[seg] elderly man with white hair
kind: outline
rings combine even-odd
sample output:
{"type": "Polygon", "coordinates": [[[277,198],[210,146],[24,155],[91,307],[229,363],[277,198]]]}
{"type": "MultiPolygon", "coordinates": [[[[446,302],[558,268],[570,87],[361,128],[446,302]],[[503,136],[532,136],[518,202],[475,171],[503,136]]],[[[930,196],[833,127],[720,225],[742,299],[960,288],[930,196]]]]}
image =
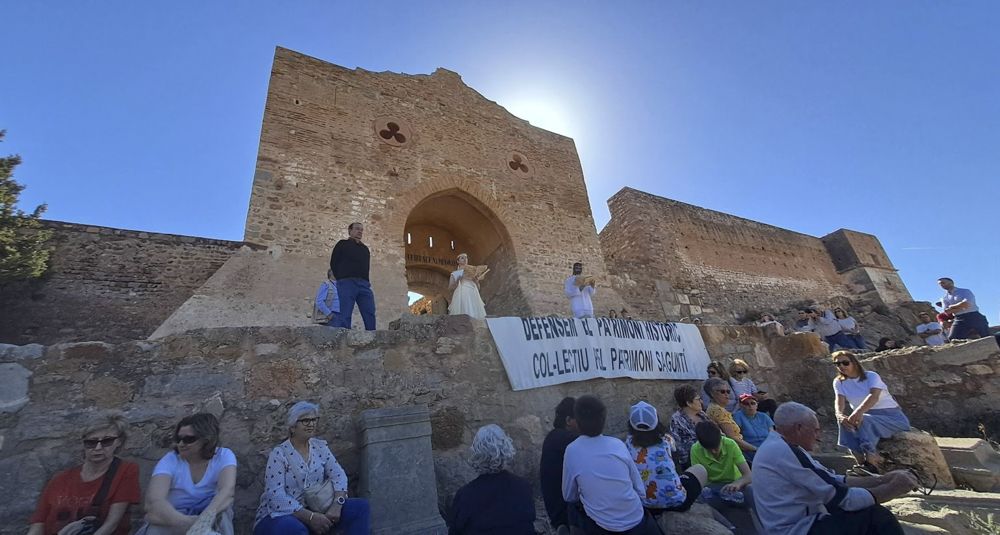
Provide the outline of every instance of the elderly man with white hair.
{"type": "Polygon", "coordinates": [[[775,427],[755,454],[752,473],[755,488],[754,499],[759,520],[767,533],[779,533],[792,535],[859,534],[904,534],[892,512],[879,504],[905,494],[919,485],[916,478],[911,472],[895,471],[881,476],[865,477],[840,476],[820,464],[809,455],[819,439],[820,427],[814,411],[800,403],[788,402],[778,407],[774,417],[775,427]]]}
{"type": "Polygon", "coordinates": [[[531,486],[526,480],[512,474],[506,470],[515,455],[512,439],[497,425],[491,424],[479,428],[473,440],[469,462],[480,476],[458,490],[454,498],[450,514],[449,535],[475,534],[480,535],[534,535],[535,510],[531,486]]]}

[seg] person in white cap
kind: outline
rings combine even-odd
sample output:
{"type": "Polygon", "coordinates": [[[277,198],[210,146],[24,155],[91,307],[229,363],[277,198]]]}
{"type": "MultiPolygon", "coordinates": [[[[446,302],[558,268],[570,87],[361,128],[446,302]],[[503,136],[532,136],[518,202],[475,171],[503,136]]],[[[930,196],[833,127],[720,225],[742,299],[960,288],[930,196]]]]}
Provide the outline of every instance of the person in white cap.
{"type": "Polygon", "coordinates": [[[632,459],[638,469],[646,491],[641,497],[643,505],[655,515],[665,511],[687,511],[700,495],[707,480],[707,473],[705,467],[695,464],[679,476],[672,455],[676,448],[673,438],[667,432],[666,426],[659,421],[656,408],[644,401],[640,401],[630,408],[628,436],[625,442],[632,459]]]}

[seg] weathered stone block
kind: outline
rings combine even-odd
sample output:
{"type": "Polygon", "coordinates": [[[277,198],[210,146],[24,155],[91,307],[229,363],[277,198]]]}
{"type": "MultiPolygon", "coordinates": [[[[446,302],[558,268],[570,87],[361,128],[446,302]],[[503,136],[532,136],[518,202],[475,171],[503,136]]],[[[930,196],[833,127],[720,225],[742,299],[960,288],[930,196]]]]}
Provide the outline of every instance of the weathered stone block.
{"type": "Polygon", "coordinates": [[[13,345],[9,344],[0,344],[0,359],[19,360],[35,359],[43,356],[45,347],[40,344],[13,345]]]}
{"type": "Polygon", "coordinates": [[[885,469],[890,470],[896,468],[912,468],[925,484],[929,485],[936,479],[938,489],[955,489],[955,482],[944,456],[933,436],[923,431],[912,430],[907,432],[899,433],[890,438],[882,439],[878,445],[879,453],[885,457],[885,469]]]}
{"type": "Polygon", "coordinates": [[[965,485],[979,492],[1000,492],[1000,456],[989,443],[981,439],[971,438],[938,437],[936,440],[950,468],[956,482],[960,485],[965,485]]]}
{"type": "Polygon", "coordinates": [[[1000,350],[994,337],[987,337],[980,339],[963,343],[950,345],[946,351],[942,350],[936,351],[932,358],[937,362],[941,364],[958,365],[964,365],[985,360],[998,353],[1000,350]]]}
{"type": "Polygon", "coordinates": [[[427,406],[412,406],[396,408],[367,410],[361,414],[362,451],[361,493],[368,498],[371,506],[372,533],[376,535],[405,534],[446,534],[447,527],[438,510],[437,490],[431,444],[431,426],[427,406]]]}
{"type": "Polygon", "coordinates": [[[0,413],[7,413],[16,412],[29,402],[28,392],[29,380],[32,374],[31,371],[16,363],[4,363],[0,365],[0,413]]]}

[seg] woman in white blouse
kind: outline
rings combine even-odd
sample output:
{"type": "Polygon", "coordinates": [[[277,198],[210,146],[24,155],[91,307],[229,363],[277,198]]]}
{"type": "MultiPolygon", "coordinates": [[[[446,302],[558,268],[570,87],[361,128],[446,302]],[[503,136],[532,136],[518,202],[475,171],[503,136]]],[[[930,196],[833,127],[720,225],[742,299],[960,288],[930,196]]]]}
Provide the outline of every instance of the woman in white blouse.
{"type": "Polygon", "coordinates": [[[370,531],[369,506],[366,499],[347,498],[347,476],[328,447],[326,441],[315,438],[319,416],[319,405],[300,400],[290,408],[286,421],[290,437],[274,448],[268,458],[265,475],[265,486],[255,520],[254,535],[308,535],[312,533],[324,534],[330,532],[335,526],[347,535],[367,535],[370,531]]]}
{"type": "Polygon", "coordinates": [[[457,269],[450,274],[449,289],[454,290],[451,302],[449,306],[449,315],[456,315],[465,314],[477,319],[484,319],[486,315],[484,304],[479,291],[479,278],[465,276],[468,263],[468,256],[465,252],[457,257],[457,269]]]}
{"type": "Polygon", "coordinates": [[[833,352],[832,359],[839,373],[832,383],[835,393],[835,412],[840,431],[838,445],[850,449],[860,466],[871,472],[878,472],[883,459],[876,450],[879,440],[910,429],[909,421],[877,372],[865,370],[853,352],[846,350],[833,352]]]}

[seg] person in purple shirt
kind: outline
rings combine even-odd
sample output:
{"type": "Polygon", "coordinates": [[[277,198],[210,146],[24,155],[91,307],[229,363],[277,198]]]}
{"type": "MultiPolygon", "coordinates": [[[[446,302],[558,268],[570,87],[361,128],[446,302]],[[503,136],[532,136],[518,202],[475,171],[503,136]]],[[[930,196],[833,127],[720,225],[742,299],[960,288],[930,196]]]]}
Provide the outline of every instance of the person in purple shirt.
{"type": "Polygon", "coordinates": [[[973,339],[988,336],[989,330],[987,318],[978,311],[974,294],[970,290],[956,287],[953,280],[947,277],[938,278],[939,286],[946,291],[942,301],[945,313],[953,313],[955,317],[948,339],[973,339]]]}

